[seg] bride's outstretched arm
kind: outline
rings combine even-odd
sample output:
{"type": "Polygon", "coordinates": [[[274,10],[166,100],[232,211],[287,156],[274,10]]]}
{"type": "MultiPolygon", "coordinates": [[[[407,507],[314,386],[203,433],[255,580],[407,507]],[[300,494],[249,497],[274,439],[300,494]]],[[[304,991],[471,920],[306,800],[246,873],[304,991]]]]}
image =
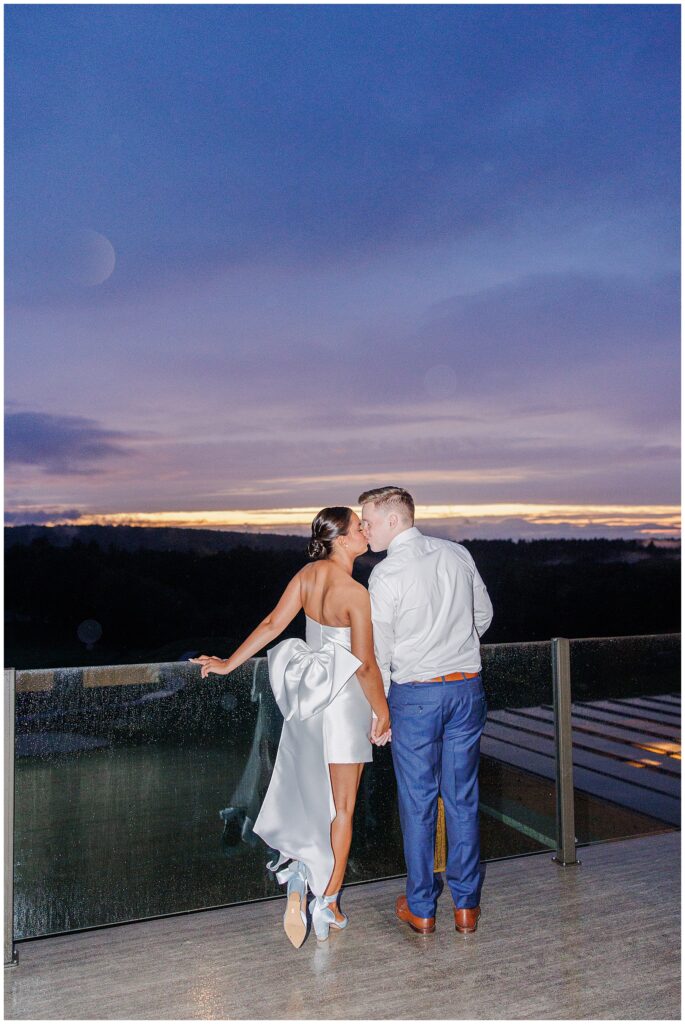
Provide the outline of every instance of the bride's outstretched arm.
{"type": "Polygon", "coordinates": [[[289,583],[275,607],[259,624],[229,658],[222,659],[215,656],[201,655],[188,661],[202,665],[201,675],[204,677],[211,673],[226,675],[232,672],[269,643],[283,631],[295,617],[302,607],[300,584],[300,573],[297,573],[289,583]]]}

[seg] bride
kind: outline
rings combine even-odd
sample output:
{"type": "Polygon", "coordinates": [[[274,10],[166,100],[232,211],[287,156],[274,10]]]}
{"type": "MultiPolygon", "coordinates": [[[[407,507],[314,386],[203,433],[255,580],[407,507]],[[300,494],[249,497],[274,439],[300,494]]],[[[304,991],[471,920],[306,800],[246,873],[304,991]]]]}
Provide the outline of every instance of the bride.
{"type": "Polygon", "coordinates": [[[287,936],[297,948],[303,943],[307,931],[306,896],[308,887],[316,897],[309,906],[317,939],[326,940],[330,926],[343,929],[349,921],[338,907],[338,896],[345,872],[351,842],[354,807],[364,764],[372,761],[372,742],[383,746],[391,737],[389,711],[381,676],[374,653],[370,600],[367,589],[352,579],[353,561],[368,550],[360,518],[348,507],[326,507],[314,518],[308,550],[312,562],[299,571],[289,583],[274,609],[227,660],[205,654],[190,660],[201,665],[202,678],[211,673],[228,675],[282,633],[302,608],[306,617],[306,641],[288,638],[267,651],[270,683],[284,723],[272,777],[253,830],[280,856],[268,866],[281,883],[287,882],[287,903],[283,921],[287,936]]]}

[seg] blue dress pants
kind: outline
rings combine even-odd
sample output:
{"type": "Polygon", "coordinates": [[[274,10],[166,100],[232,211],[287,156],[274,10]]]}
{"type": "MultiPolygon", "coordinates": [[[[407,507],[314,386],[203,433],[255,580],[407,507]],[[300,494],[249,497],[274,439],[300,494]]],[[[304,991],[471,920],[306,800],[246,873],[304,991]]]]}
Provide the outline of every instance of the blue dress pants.
{"type": "Polygon", "coordinates": [[[472,908],[479,905],[483,876],[480,868],[479,793],[478,780],[480,739],[486,720],[487,707],[481,675],[461,681],[431,683],[419,682],[391,683],[388,697],[392,730],[391,749],[397,784],[399,811],[407,873],[406,895],[410,911],[420,917],[433,917],[443,884],[439,874],[434,874],[434,855],[439,793],[444,801],[448,848],[446,877],[456,908],[472,908]]]}

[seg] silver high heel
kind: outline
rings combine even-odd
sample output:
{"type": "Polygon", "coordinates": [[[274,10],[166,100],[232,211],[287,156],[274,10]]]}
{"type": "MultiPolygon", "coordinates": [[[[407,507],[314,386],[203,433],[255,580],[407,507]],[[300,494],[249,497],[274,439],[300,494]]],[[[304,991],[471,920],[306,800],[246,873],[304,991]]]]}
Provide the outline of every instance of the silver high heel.
{"type": "Polygon", "coordinates": [[[349,918],[344,914],[342,923],[336,919],[334,912],[329,905],[336,902],[339,892],[326,896],[317,896],[310,904],[310,911],[312,915],[312,922],[317,940],[324,941],[328,939],[330,926],[341,930],[348,926],[349,918]]]}
{"type": "Polygon", "coordinates": [[[306,900],[308,885],[305,865],[301,862],[295,861],[285,871],[277,873],[280,882],[287,881],[287,903],[283,918],[284,930],[291,943],[297,948],[301,946],[305,939],[307,931],[306,900]]]}

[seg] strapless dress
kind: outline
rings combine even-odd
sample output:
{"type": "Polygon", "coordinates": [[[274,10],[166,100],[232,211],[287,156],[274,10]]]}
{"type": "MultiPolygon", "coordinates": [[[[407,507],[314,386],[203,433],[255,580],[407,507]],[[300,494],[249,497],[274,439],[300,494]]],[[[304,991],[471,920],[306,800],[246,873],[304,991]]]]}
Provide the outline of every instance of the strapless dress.
{"type": "Polygon", "coordinates": [[[306,866],[309,886],[314,895],[323,895],[335,863],[330,840],[330,825],[336,814],[328,763],[357,763],[373,761],[372,746],[369,737],[372,721],[372,711],[355,674],[361,663],[351,651],[351,628],[324,625],[306,616],[306,641],[294,638],[285,640],[267,651],[270,684],[284,721],[274,768],[267,792],[254,825],[254,831],[279,855],[276,861],[266,866],[282,881],[288,880],[288,869],[277,871],[288,860],[300,861],[306,866]]]}

